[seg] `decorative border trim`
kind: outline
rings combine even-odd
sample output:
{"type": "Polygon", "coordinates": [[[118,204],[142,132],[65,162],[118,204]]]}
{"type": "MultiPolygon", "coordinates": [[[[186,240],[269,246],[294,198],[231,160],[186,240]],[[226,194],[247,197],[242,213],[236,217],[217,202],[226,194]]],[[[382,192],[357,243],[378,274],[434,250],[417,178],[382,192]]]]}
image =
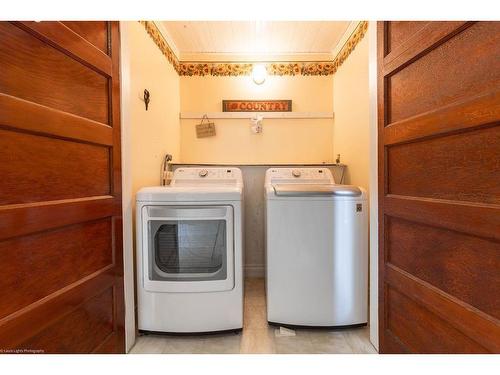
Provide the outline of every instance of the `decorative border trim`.
{"type": "Polygon", "coordinates": [[[356,28],[339,52],[335,58],[333,62],[334,66],[333,75],[347,58],[354,50],[358,43],[362,40],[366,33],[368,29],[368,21],[362,21],[358,23],[356,28]]]}
{"type": "Polygon", "coordinates": [[[153,21],[139,21],[144,27],[151,38],[169,62],[174,68],[176,72],[180,75],[180,64],[179,60],[171,48],[168,44],[159,30],[153,21]]]}
{"type": "MultiPolygon", "coordinates": [[[[180,76],[241,76],[250,75],[253,67],[255,63],[249,62],[228,63],[216,62],[183,62],[179,60],[158,29],[154,22],[150,21],[139,21],[145,28],[147,32],[180,76]]],[[[271,62],[265,63],[266,69],[269,75],[288,76],[294,76],[298,75],[309,76],[326,76],[334,74],[352,52],[365,35],[368,28],[368,21],[360,21],[357,26],[337,55],[332,61],[304,62],[271,62]]]]}
{"type": "Polygon", "coordinates": [[[253,63],[215,63],[195,62],[183,63],[181,62],[179,75],[184,76],[205,76],[209,75],[214,76],[235,76],[250,75],[253,67],[253,63]]]}

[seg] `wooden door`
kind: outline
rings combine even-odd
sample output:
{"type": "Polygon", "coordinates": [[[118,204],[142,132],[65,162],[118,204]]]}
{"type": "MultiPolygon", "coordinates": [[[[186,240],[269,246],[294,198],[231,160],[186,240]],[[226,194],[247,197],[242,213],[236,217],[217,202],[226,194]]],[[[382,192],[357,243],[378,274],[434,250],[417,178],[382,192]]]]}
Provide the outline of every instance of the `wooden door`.
{"type": "Polygon", "coordinates": [[[0,22],[0,352],[88,353],[93,352],[124,352],[124,321],[120,160],[119,27],[117,22],[0,22]]]}
{"type": "Polygon", "coordinates": [[[379,93],[378,97],[379,127],[379,207],[380,243],[379,316],[380,352],[385,353],[500,353],[500,70],[500,22],[380,22],[378,26],[379,93]]]}

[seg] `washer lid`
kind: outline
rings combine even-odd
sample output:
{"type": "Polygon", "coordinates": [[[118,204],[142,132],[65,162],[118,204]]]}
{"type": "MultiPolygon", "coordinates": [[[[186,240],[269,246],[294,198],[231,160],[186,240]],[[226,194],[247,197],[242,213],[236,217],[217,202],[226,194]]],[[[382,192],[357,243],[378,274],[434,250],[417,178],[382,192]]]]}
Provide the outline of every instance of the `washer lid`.
{"type": "Polygon", "coordinates": [[[302,196],[331,196],[354,197],[362,196],[362,192],[359,187],[351,185],[320,184],[319,184],[273,184],[274,194],[277,196],[291,197],[302,196]]]}
{"type": "Polygon", "coordinates": [[[136,196],[136,200],[142,202],[178,202],[182,201],[186,202],[207,201],[238,201],[242,200],[242,186],[158,186],[155,187],[146,187],[139,190],[136,196]]]}

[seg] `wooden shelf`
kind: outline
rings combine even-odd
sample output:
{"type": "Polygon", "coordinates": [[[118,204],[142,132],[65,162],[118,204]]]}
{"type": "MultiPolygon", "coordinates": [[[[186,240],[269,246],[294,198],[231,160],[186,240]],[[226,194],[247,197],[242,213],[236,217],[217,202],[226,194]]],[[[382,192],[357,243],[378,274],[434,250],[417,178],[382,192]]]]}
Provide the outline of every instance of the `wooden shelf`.
{"type": "Polygon", "coordinates": [[[181,112],[179,117],[182,119],[202,119],[205,114],[210,119],[250,119],[257,115],[262,115],[264,119],[334,119],[334,112],[206,112],[208,113],[200,112],[181,112]]]}
{"type": "Polygon", "coordinates": [[[259,167],[263,167],[267,168],[272,167],[339,167],[343,168],[346,167],[346,164],[326,163],[261,163],[257,164],[253,163],[190,163],[174,162],[170,165],[177,166],[202,166],[217,167],[232,166],[259,167]]]}

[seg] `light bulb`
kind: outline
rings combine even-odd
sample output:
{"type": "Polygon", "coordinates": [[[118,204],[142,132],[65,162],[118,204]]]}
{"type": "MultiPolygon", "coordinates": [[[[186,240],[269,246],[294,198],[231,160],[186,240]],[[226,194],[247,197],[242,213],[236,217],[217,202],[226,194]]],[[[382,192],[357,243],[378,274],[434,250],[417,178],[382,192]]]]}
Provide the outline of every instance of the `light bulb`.
{"type": "Polygon", "coordinates": [[[254,82],[258,85],[262,84],[265,82],[267,75],[267,71],[265,65],[259,64],[255,64],[252,69],[252,78],[254,82]]]}

